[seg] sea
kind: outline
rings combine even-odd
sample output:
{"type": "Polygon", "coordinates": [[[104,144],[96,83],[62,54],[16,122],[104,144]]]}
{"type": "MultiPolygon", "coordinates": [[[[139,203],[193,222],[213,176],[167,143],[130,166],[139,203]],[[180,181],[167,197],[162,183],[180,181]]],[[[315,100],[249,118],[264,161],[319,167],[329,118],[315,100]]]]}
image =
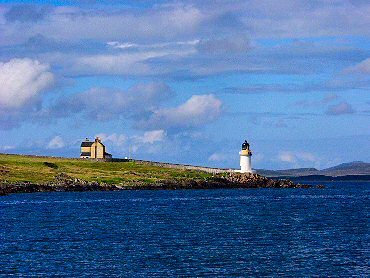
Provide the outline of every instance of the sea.
{"type": "Polygon", "coordinates": [[[370,277],[370,182],[321,182],[326,188],[296,189],[225,189],[203,190],[133,190],[114,192],[75,192],[16,194],[0,197],[0,277],[230,277],[370,277]]]}

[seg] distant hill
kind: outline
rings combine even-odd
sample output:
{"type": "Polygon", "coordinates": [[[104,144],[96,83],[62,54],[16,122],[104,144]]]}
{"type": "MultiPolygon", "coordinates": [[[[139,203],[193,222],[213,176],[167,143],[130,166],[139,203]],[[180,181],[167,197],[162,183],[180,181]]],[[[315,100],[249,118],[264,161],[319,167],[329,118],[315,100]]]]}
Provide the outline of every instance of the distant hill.
{"type": "Polygon", "coordinates": [[[354,175],[369,175],[370,173],[370,163],[368,163],[360,161],[353,161],[355,162],[343,163],[341,164],[336,166],[321,170],[320,174],[333,176],[354,175]]]}
{"type": "Polygon", "coordinates": [[[296,169],[276,170],[275,170],[255,169],[258,174],[268,177],[290,176],[294,177],[295,176],[300,176],[315,175],[319,175],[319,173],[320,171],[314,168],[298,168],[296,169]]]}
{"type": "Polygon", "coordinates": [[[302,168],[282,170],[274,170],[256,169],[257,173],[265,176],[272,177],[277,177],[282,176],[291,177],[308,176],[313,175],[330,176],[334,177],[338,176],[357,175],[370,175],[370,163],[359,161],[353,161],[355,162],[343,163],[336,166],[320,170],[313,168],[302,168]]]}

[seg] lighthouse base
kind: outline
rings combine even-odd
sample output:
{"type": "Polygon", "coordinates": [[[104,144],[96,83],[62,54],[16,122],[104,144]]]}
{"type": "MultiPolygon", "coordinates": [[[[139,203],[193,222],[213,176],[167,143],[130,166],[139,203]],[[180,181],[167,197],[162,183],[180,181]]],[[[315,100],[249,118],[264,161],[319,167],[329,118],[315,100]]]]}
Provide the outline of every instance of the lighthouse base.
{"type": "Polygon", "coordinates": [[[239,170],[234,170],[235,173],[247,173],[254,174],[257,172],[254,170],[247,171],[239,170]]]}

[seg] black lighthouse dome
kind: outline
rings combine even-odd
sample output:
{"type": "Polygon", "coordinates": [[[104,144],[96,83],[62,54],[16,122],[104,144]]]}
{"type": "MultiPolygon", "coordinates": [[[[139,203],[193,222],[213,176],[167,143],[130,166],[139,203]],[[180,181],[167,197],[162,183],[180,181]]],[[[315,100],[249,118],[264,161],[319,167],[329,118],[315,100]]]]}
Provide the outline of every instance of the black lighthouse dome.
{"type": "Polygon", "coordinates": [[[249,150],[250,146],[250,145],[247,141],[246,139],[242,145],[242,150],[249,150]]]}

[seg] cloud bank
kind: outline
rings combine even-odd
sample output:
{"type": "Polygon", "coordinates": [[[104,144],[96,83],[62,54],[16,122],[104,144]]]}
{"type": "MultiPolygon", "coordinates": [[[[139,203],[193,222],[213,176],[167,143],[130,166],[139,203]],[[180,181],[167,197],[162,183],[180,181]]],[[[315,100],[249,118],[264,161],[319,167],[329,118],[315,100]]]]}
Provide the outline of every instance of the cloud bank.
{"type": "Polygon", "coordinates": [[[168,100],[174,96],[174,93],[166,83],[149,83],[145,84],[139,84],[132,87],[125,91],[121,90],[104,88],[93,88],[85,92],[75,94],[69,97],[60,98],[57,102],[44,112],[51,117],[60,118],[67,117],[75,114],[87,119],[93,119],[99,121],[116,121],[122,119],[126,119],[133,120],[136,128],[147,130],[163,130],[180,131],[180,129],[188,129],[197,128],[212,122],[216,120],[222,113],[222,101],[213,95],[193,95],[185,102],[176,107],[170,108],[164,108],[162,107],[168,100]]]}

